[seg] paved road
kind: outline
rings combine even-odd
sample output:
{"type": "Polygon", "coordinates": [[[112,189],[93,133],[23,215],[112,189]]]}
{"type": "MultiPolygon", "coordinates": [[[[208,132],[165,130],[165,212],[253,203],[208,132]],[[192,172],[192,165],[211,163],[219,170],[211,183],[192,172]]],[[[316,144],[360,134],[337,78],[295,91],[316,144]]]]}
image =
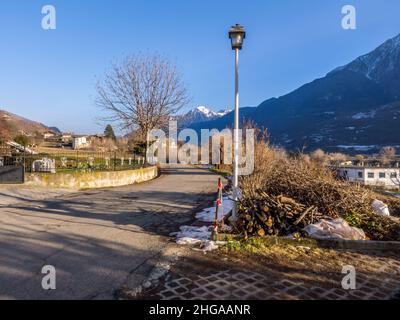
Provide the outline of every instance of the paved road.
{"type": "Polygon", "coordinates": [[[197,207],[212,199],[218,177],[206,171],[189,167],[177,166],[163,170],[162,176],[154,180],[143,184],[110,189],[83,191],[47,200],[38,200],[0,206],[0,299],[112,299],[116,290],[123,286],[134,287],[142,283],[154,265],[154,259],[167,247],[170,240],[169,233],[177,230],[180,225],[190,222],[197,207]],[[41,286],[42,276],[41,270],[44,265],[52,265],[57,269],[56,290],[44,291],[41,286]]]}

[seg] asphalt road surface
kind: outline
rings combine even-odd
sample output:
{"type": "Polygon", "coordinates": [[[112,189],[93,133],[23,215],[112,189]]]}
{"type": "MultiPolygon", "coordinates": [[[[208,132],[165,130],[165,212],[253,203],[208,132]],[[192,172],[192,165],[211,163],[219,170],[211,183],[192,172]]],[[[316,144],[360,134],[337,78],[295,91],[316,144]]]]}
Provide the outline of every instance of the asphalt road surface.
{"type": "Polygon", "coordinates": [[[116,290],[125,285],[132,289],[144,281],[154,266],[153,261],[170,243],[169,233],[178,230],[180,225],[191,223],[197,208],[211,201],[216,190],[218,176],[204,170],[182,166],[175,166],[164,170],[160,177],[152,181],[141,184],[117,188],[82,191],[44,200],[23,201],[11,204],[0,204],[0,299],[114,299],[116,290]],[[56,273],[56,290],[46,290],[42,289],[42,268],[46,265],[54,266],[56,273]]]}

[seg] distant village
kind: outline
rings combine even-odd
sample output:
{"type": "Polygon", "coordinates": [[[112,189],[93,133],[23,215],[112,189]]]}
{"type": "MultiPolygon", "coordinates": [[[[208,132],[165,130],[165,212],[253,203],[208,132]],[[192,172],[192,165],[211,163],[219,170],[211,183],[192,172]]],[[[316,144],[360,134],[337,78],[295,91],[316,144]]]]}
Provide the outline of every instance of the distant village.
{"type": "Polygon", "coordinates": [[[44,140],[44,144],[50,147],[67,148],[71,148],[74,150],[79,150],[89,148],[94,140],[101,141],[106,138],[104,134],[88,135],[77,135],[69,132],[65,133],[57,133],[53,131],[49,130],[43,134],[44,140]]]}
{"type": "Polygon", "coordinates": [[[62,132],[50,129],[41,133],[37,132],[33,133],[25,132],[23,130],[19,130],[19,134],[12,139],[7,139],[5,142],[7,146],[19,151],[31,154],[64,152],[74,150],[96,152],[129,151],[130,140],[128,137],[116,137],[112,128],[109,124],[104,132],[105,133],[88,135],[80,134],[75,134],[71,132],[62,132]]]}

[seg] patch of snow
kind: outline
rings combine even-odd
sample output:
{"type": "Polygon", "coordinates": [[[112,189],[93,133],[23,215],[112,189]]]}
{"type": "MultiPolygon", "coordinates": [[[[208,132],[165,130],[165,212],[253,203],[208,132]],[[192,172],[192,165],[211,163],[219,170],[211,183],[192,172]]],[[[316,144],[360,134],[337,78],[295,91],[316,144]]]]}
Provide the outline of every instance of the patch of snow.
{"type": "Polygon", "coordinates": [[[233,110],[221,110],[217,112],[214,111],[204,106],[198,106],[195,110],[203,114],[205,117],[210,118],[221,117],[227,114],[233,110]]]}
{"type": "Polygon", "coordinates": [[[368,151],[377,148],[377,146],[375,145],[337,145],[338,148],[343,149],[353,149],[357,151],[368,151]]]}
{"type": "Polygon", "coordinates": [[[176,236],[177,240],[177,244],[184,245],[188,244],[190,245],[197,244],[210,239],[211,235],[210,227],[205,226],[201,227],[189,226],[181,226],[179,232],[175,232],[170,234],[172,236],[176,236]]]}
{"type": "Polygon", "coordinates": [[[227,110],[221,110],[217,112],[216,113],[217,116],[222,117],[231,112],[233,111],[229,109],[225,109],[227,110]]]}
{"type": "MultiPolygon", "coordinates": [[[[216,207],[211,207],[207,208],[200,212],[196,214],[196,219],[197,219],[203,222],[213,222],[214,220],[216,207]]],[[[218,221],[233,209],[234,201],[225,196],[222,201],[222,206],[220,206],[219,214],[218,221]]]]}
{"type": "Polygon", "coordinates": [[[354,115],[352,117],[353,120],[360,120],[365,119],[374,118],[376,114],[376,111],[372,111],[368,113],[365,113],[361,112],[354,115]]]}
{"type": "Polygon", "coordinates": [[[207,117],[211,117],[215,116],[216,113],[204,106],[199,106],[195,109],[198,111],[202,113],[207,117]]]}
{"type": "MultiPolygon", "coordinates": [[[[210,240],[212,232],[211,231],[213,227],[211,226],[204,226],[200,227],[194,226],[181,226],[179,232],[175,232],[170,234],[172,236],[176,236],[176,243],[180,245],[196,245],[197,247],[192,249],[204,252],[211,251],[217,249],[219,245],[227,243],[226,242],[216,241],[212,241],[210,240]]],[[[222,203],[219,208],[218,217],[218,221],[221,221],[223,217],[229,213],[233,209],[234,205],[234,201],[230,199],[229,195],[227,195],[222,197],[222,203]]],[[[216,210],[215,206],[204,209],[200,212],[196,214],[196,219],[201,222],[212,223],[214,220],[216,210]]],[[[220,230],[223,231],[232,231],[231,226],[223,225],[220,230]]]]}
{"type": "Polygon", "coordinates": [[[151,284],[145,283],[144,287],[150,287],[152,282],[155,282],[169,272],[171,265],[172,264],[168,261],[159,261],[156,266],[152,271],[148,278],[148,282],[151,284]]]}
{"type": "Polygon", "coordinates": [[[215,241],[205,241],[201,250],[204,251],[212,251],[218,249],[218,246],[215,241]]]}
{"type": "Polygon", "coordinates": [[[220,245],[224,245],[228,242],[224,241],[215,241],[207,240],[203,242],[202,243],[200,247],[201,248],[193,248],[193,250],[198,251],[207,252],[212,251],[218,249],[220,245]]]}
{"type": "Polygon", "coordinates": [[[224,232],[231,232],[233,231],[233,227],[229,226],[225,224],[222,226],[221,226],[220,230],[224,232]]]}

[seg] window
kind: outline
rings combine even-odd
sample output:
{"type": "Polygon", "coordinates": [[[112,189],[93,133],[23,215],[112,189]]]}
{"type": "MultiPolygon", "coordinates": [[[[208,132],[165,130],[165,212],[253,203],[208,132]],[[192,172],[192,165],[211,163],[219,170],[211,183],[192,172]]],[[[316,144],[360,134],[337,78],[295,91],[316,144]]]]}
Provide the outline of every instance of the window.
{"type": "Polygon", "coordinates": [[[368,178],[370,179],[374,179],[375,176],[373,172],[369,172],[368,174],[368,178]]]}
{"type": "Polygon", "coordinates": [[[390,172],[390,178],[392,179],[396,179],[397,177],[397,173],[396,172],[392,172],[391,174],[390,172]]]}
{"type": "Polygon", "coordinates": [[[359,171],[358,174],[358,178],[363,178],[363,172],[359,171]]]}
{"type": "Polygon", "coordinates": [[[379,179],[385,179],[386,178],[386,174],[384,172],[380,172],[379,175],[379,179]]]}

